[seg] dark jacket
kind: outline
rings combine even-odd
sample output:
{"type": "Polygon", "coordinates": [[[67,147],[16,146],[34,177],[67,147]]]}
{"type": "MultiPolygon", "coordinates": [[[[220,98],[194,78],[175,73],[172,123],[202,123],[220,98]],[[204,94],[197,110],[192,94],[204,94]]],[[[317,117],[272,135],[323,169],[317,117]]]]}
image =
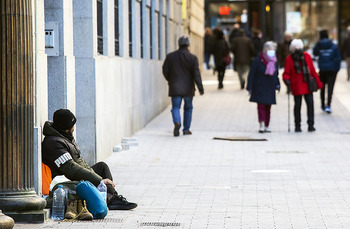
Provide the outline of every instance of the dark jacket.
{"type": "Polygon", "coordinates": [[[315,56],[319,56],[318,63],[320,71],[339,71],[340,68],[341,58],[340,52],[338,46],[331,41],[330,39],[326,38],[324,38],[317,42],[317,43],[313,51],[313,55],[315,56]]]}
{"type": "Polygon", "coordinates": [[[235,66],[239,64],[240,65],[250,65],[252,57],[254,57],[254,47],[252,42],[251,39],[245,36],[240,36],[233,39],[231,44],[231,48],[234,55],[234,64],[235,66]]]}
{"type": "Polygon", "coordinates": [[[344,41],[342,45],[342,52],[344,56],[344,58],[350,58],[350,34],[344,41]]]}
{"type": "Polygon", "coordinates": [[[162,68],[164,77],[168,81],[169,89],[169,96],[180,96],[193,97],[195,93],[195,83],[201,95],[204,93],[204,90],[198,65],[198,60],[196,56],[190,53],[187,48],[181,48],[176,51],[172,52],[167,55],[162,68]]]}
{"type": "Polygon", "coordinates": [[[208,34],[205,34],[204,39],[204,53],[210,53],[211,49],[211,47],[213,40],[212,36],[208,34]]]}
{"type": "Polygon", "coordinates": [[[279,43],[278,46],[277,51],[276,55],[277,53],[278,64],[279,62],[280,67],[284,67],[285,65],[285,61],[287,57],[290,53],[289,49],[291,41],[290,42],[284,41],[283,43],[279,43]]]}
{"type": "Polygon", "coordinates": [[[265,64],[261,61],[258,55],[253,61],[249,72],[248,79],[247,90],[251,92],[250,101],[258,103],[267,105],[276,104],[276,95],[275,90],[280,90],[280,82],[278,76],[278,65],[276,62],[275,68],[276,68],[275,72],[273,76],[269,75],[265,75],[266,68],[265,64]]]}
{"type": "Polygon", "coordinates": [[[84,161],[80,154],[80,150],[77,144],[74,139],[70,140],[66,137],[61,134],[55,129],[52,126],[51,122],[47,121],[44,126],[43,133],[45,137],[42,143],[42,162],[48,166],[51,170],[52,174],[52,178],[58,175],[63,175],[69,179],[73,181],[87,180],[97,186],[101,182],[102,178],[94,172],[92,168],[84,161]]]}
{"type": "MultiPolygon", "coordinates": [[[[284,72],[283,75],[283,79],[285,82],[287,79],[290,83],[291,91],[294,96],[301,95],[309,94],[311,93],[309,89],[308,83],[304,80],[304,75],[302,71],[299,74],[295,69],[294,61],[290,54],[288,55],[286,59],[284,72]]],[[[317,85],[318,89],[322,89],[323,85],[314,67],[313,62],[311,57],[308,53],[304,52],[304,57],[309,70],[310,76],[311,77],[315,78],[317,85]]],[[[302,66],[302,64],[300,61],[300,66],[302,66]]]]}
{"type": "Polygon", "coordinates": [[[229,50],[227,42],[226,43],[225,39],[216,39],[213,43],[211,51],[214,57],[215,67],[218,68],[222,68],[227,66],[223,63],[223,57],[227,55],[229,52],[229,50]]]}

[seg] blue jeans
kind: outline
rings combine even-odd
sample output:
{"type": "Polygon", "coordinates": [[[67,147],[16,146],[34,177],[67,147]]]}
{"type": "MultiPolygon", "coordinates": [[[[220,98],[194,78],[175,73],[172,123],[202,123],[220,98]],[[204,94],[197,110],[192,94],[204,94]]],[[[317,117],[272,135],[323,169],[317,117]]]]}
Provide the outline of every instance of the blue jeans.
{"type": "Polygon", "coordinates": [[[171,111],[174,125],[176,123],[180,123],[181,125],[181,121],[180,110],[182,99],[184,99],[184,114],[183,131],[189,131],[191,123],[192,117],[193,104],[192,106],[193,97],[171,96],[172,106],[172,107],[171,111]]]}

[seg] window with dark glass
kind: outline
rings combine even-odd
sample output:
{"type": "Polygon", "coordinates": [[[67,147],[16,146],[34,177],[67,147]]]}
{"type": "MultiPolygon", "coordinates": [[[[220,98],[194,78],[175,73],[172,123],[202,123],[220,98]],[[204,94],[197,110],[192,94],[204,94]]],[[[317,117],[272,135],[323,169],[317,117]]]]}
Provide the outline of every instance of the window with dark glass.
{"type": "Polygon", "coordinates": [[[149,28],[150,42],[150,59],[154,58],[153,57],[152,52],[152,37],[153,39],[152,34],[153,23],[152,18],[153,20],[152,15],[152,11],[150,6],[147,6],[149,14],[149,26],[150,24],[149,28]]]}
{"type": "Polygon", "coordinates": [[[143,11],[142,0],[141,0],[140,5],[140,57],[142,58],[144,57],[143,48],[143,11]]]}
{"type": "Polygon", "coordinates": [[[115,0],[114,7],[114,15],[115,31],[115,55],[118,56],[120,55],[119,46],[119,0],[115,0]]]}
{"type": "Polygon", "coordinates": [[[128,3],[128,9],[129,25],[129,55],[131,58],[133,53],[132,40],[132,34],[133,36],[132,31],[132,0],[129,0],[128,3]]]}
{"type": "Polygon", "coordinates": [[[102,4],[102,0],[97,0],[97,51],[99,54],[103,54],[103,13],[102,4]]]}

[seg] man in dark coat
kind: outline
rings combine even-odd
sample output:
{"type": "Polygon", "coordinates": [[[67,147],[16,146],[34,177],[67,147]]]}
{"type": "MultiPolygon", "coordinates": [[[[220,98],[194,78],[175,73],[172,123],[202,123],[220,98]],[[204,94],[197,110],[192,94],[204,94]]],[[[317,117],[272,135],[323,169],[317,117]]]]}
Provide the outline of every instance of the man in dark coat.
{"type": "Polygon", "coordinates": [[[179,49],[167,55],[162,68],[164,77],[168,81],[169,89],[169,96],[171,97],[172,105],[172,115],[174,126],[174,130],[173,132],[174,136],[179,136],[179,132],[181,125],[180,109],[182,100],[184,100],[184,109],[183,134],[188,135],[192,134],[190,130],[193,106],[192,103],[193,97],[195,93],[195,83],[201,96],[204,94],[204,90],[198,65],[198,60],[196,56],[190,53],[188,49],[190,42],[188,36],[183,35],[178,39],[179,49]]]}
{"type": "Polygon", "coordinates": [[[334,86],[337,74],[340,68],[341,60],[341,56],[340,51],[337,45],[332,42],[328,37],[328,33],[327,30],[321,30],[320,33],[320,39],[317,43],[313,51],[314,56],[319,56],[318,61],[319,70],[319,75],[322,82],[324,86],[321,90],[320,97],[321,95],[321,102],[322,110],[330,114],[331,114],[331,103],[334,86]],[[325,90],[327,84],[328,86],[328,90],[327,94],[328,96],[327,100],[327,104],[325,104],[325,90]]]}
{"type": "Polygon", "coordinates": [[[75,181],[86,180],[97,186],[98,186],[102,180],[107,186],[107,194],[108,198],[107,205],[110,210],[129,210],[137,207],[137,204],[129,202],[121,195],[120,195],[115,191],[115,187],[111,173],[107,164],[103,162],[100,162],[90,167],[81,156],[80,150],[73,137],[73,133],[76,121],[76,118],[72,112],[67,109],[56,110],[53,116],[53,122],[46,121],[43,130],[45,137],[42,143],[42,162],[51,169],[52,178],[59,175],[63,175],[70,180],[75,181]]]}
{"type": "Polygon", "coordinates": [[[241,88],[242,89],[244,89],[245,82],[246,82],[249,70],[249,65],[250,67],[251,60],[254,56],[254,52],[255,52],[253,44],[250,38],[246,37],[244,29],[240,29],[238,33],[238,37],[237,37],[232,40],[231,47],[232,51],[234,55],[234,68],[237,72],[239,77],[241,88]]]}

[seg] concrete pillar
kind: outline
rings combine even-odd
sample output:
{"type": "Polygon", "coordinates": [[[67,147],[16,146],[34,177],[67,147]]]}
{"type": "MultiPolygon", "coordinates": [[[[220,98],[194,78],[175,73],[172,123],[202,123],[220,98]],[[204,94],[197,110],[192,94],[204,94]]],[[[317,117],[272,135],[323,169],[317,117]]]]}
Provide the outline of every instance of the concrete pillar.
{"type": "Polygon", "coordinates": [[[46,203],[44,199],[37,196],[34,190],[34,148],[33,144],[34,126],[33,85],[34,87],[33,74],[34,65],[33,58],[33,38],[32,1],[28,0],[1,0],[0,5],[0,83],[0,190],[0,209],[7,215],[11,217],[17,222],[44,222],[45,216],[43,209],[46,203]]]}
{"type": "Polygon", "coordinates": [[[96,114],[95,110],[96,106],[96,91],[95,68],[95,58],[97,55],[97,19],[96,0],[73,0],[74,42],[75,65],[76,99],[76,108],[77,126],[76,130],[77,140],[83,157],[87,163],[91,165],[96,162],[96,114]]]}
{"type": "Polygon", "coordinates": [[[45,22],[56,22],[58,25],[59,47],[59,52],[58,56],[48,56],[48,111],[49,119],[52,119],[52,115],[57,109],[64,108],[68,108],[75,114],[75,58],[73,54],[73,4],[72,0],[59,1],[55,0],[45,0],[45,22]]]}

